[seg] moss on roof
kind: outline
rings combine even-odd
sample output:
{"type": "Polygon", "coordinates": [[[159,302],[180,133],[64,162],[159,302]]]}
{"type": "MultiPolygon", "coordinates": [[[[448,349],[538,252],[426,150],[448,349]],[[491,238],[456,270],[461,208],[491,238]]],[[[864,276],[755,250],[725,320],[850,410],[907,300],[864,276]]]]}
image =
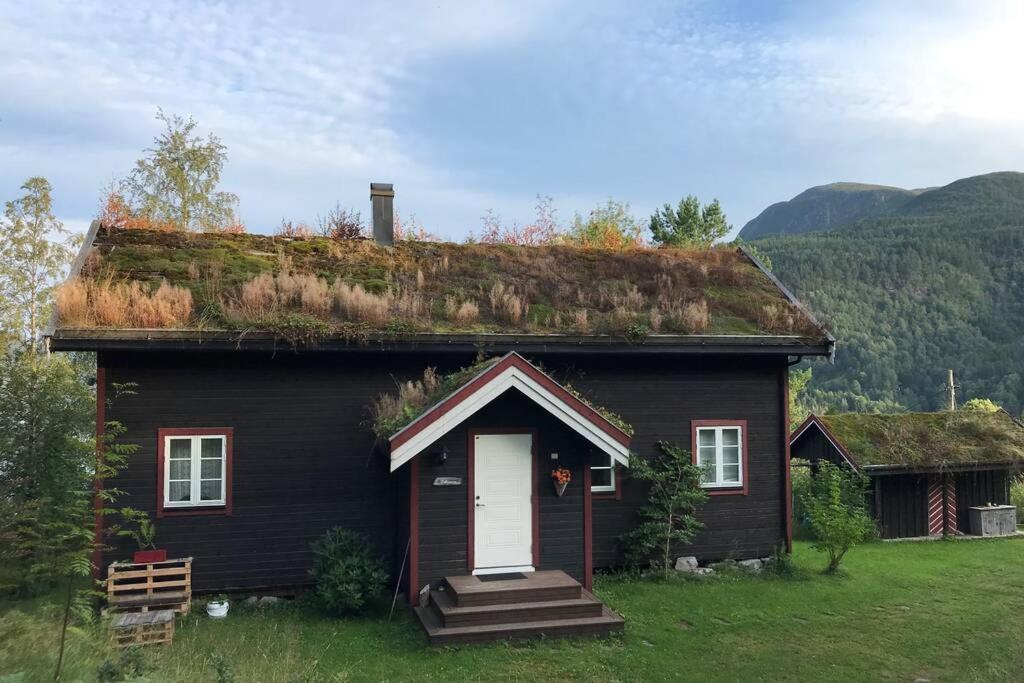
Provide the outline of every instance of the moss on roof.
{"type": "Polygon", "coordinates": [[[935,467],[968,464],[1024,461],[1024,429],[1003,411],[993,413],[968,410],[959,410],[954,412],[890,414],[870,414],[850,413],[819,416],[834,436],[861,466],[884,465],[935,467]]]}
{"type": "MultiPolygon", "coordinates": [[[[155,291],[163,282],[189,291],[192,301],[188,329],[276,330],[284,320],[306,319],[319,333],[352,335],[370,332],[416,332],[590,334],[635,338],[653,334],[778,335],[822,339],[827,335],[804,311],[790,303],[768,277],[738,250],[724,246],[707,250],[654,249],[600,250],[558,245],[534,247],[408,241],[386,249],[364,239],[336,240],[324,237],[294,238],[261,235],[164,232],[141,230],[100,230],[79,281],[82,291],[64,297],[79,308],[61,306],[59,328],[131,328],[139,317],[94,315],[95,301],[109,294],[93,285],[141,281],[155,291]]],[[[181,328],[180,322],[163,327],[181,328]]]]}

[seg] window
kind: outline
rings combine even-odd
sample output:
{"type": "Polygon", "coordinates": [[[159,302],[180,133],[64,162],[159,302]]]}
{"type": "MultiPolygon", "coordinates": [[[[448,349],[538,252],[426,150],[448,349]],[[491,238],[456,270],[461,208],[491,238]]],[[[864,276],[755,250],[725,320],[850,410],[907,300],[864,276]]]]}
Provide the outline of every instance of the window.
{"type": "Polygon", "coordinates": [[[702,479],[705,488],[740,488],[744,486],[744,451],[743,426],[738,424],[697,426],[695,436],[696,464],[703,470],[702,479]]]}
{"type": "Polygon", "coordinates": [[[615,492],[616,488],[615,475],[615,465],[614,461],[610,455],[603,453],[594,453],[591,468],[591,491],[597,493],[606,493],[615,492]]]}
{"type": "Polygon", "coordinates": [[[202,430],[166,429],[159,432],[160,445],[159,464],[162,471],[158,512],[208,508],[229,513],[230,506],[231,444],[232,430],[202,430]]]}

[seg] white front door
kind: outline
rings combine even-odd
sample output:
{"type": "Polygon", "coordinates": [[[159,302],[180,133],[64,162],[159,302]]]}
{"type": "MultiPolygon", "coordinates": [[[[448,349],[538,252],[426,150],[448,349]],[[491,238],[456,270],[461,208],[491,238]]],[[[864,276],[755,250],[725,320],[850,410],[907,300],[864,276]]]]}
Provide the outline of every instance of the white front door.
{"type": "Polygon", "coordinates": [[[527,570],[532,568],[532,434],[482,434],[474,436],[474,559],[475,573],[485,573],[489,570],[527,570]]]}

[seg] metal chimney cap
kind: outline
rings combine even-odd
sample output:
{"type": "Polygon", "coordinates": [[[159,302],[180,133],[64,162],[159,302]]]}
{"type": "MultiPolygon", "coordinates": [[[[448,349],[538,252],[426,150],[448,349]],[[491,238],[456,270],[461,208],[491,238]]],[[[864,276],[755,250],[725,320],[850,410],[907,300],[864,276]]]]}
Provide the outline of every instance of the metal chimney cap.
{"type": "Polygon", "coordinates": [[[370,195],[371,199],[376,196],[385,197],[394,197],[395,193],[393,189],[393,184],[389,183],[370,183],[370,195]]]}

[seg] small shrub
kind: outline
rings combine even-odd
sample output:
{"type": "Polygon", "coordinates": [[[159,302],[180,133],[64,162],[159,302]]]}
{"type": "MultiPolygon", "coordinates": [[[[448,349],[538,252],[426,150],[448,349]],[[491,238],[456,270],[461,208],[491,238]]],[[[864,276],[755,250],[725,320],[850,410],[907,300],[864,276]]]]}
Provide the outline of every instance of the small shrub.
{"type": "Polygon", "coordinates": [[[852,547],[873,537],[876,533],[875,523],[866,509],[865,498],[868,484],[865,476],[846,468],[842,468],[827,461],[820,461],[817,466],[817,472],[812,476],[810,486],[802,497],[802,506],[806,511],[814,537],[813,549],[827,554],[829,560],[824,572],[832,573],[837,570],[844,556],[852,547]]]}
{"type": "Polygon", "coordinates": [[[336,240],[355,239],[365,235],[365,227],[361,216],[361,212],[342,208],[339,203],[334,208],[328,211],[324,217],[317,217],[316,223],[317,231],[322,235],[336,240]]]}
{"type": "Polygon", "coordinates": [[[314,559],[311,573],[317,595],[330,612],[341,615],[360,612],[366,608],[369,602],[385,590],[388,576],[384,563],[377,557],[367,541],[359,535],[340,527],[335,527],[327,532],[323,537],[312,545],[314,559]]]}
{"type": "Polygon", "coordinates": [[[787,552],[784,546],[781,544],[774,547],[771,555],[764,567],[763,572],[769,575],[781,578],[792,578],[800,574],[793,562],[791,554],[787,552]]]}
{"type": "Polygon", "coordinates": [[[111,659],[106,659],[98,666],[96,671],[97,679],[100,683],[108,683],[137,680],[153,668],[146,660],[140,647],[131,646],[122,650],[116,661],[111,659]]]}
{"type": "Polygon", "coordinates": [[[708,499],[701,485],[701,469],[692,463],[689,451],[666,442],[658,442],[659,454],[651,461],[639,456],[631,458],[631,472],[634,477],[650,484],[647,504],[640,511],[641,521],[635,529],[622,537],[627,558],[633,564],[650,563],[667,577],[673,568],[672,557],[673,544],[687,544],[703,526],[696,518],[696,509],[708,499]]]}
{"type": "Polygon", "coordinates": [[[215,671],[217,683],[234,683],[235,679],[233,668],[228,660],[218,653],[215,652],[210,654],[210,659],[215,671]]]}
{"type": "Polygon", "coordinates": [[[1017,507],[1017,518],[1018,524],[1024,524],[1024,476],[1018,476],[1011,482],[1010,493],[1010,503],[1017,507]]]}
{"type": "Polygon", "coordinates": [[[275,234],[282,237],[295,238],[305,238],[313,236],[313,230],[305,223],[288,220],[283,220],[276,230],[275,234]]]}

